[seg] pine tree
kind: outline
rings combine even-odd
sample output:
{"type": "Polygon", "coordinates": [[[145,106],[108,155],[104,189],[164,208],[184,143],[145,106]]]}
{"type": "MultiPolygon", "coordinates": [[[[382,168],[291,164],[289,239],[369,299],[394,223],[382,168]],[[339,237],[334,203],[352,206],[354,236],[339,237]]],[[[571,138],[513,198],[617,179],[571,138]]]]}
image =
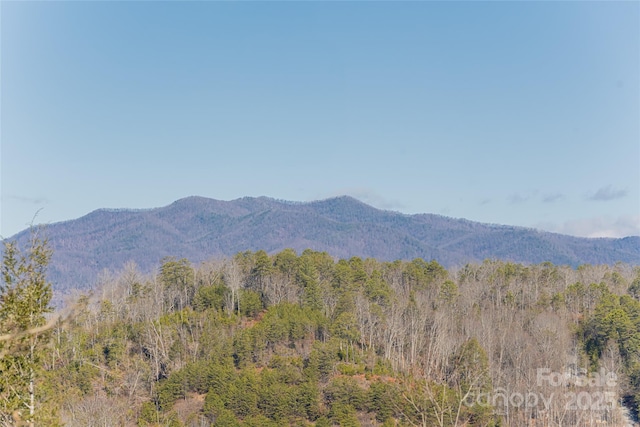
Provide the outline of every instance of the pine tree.
{"type": "Polygon", "coordinates": [[[46,270],[52,254],[47,241],[39,235],[40,230],[32,228],[27,248],[22,252],[16,242],[4,242],[4,250],[1,268],[0,287],[0,425],[34,425],[38,417],[36,413],[37,389],[39,374],[42,370],[41,358],[42,350],[49,340],[48,327],[45,314],[52,311],[51,301],[52,293],[51,285],[46,278],[46,270]]]}

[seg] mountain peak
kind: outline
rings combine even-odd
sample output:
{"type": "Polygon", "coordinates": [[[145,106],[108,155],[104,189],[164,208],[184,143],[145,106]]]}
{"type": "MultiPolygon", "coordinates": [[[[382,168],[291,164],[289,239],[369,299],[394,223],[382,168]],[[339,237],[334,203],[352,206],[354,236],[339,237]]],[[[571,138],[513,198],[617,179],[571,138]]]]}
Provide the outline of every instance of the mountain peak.
{"type": "Polygon", "coordinates": [[[346,204],[361,205],[365,205],[371,207],[373,207],[364,202],[352,196],[348,195],[339,195],[341,196],[336,196],[327,198],[322,200],[314,201],[317,202],[337,202],[346,204]]]}
{"type": "MultiPolygon", "coordinates": [[[[164,207],[144,210],[100,210],[81,218],[47,226],[47,233],[54,252],[50,272],[51,279],[65,287],[90,286],[103,269],[120,270],[128,260],[136,262],[142,271],[152,271],[164,256],[184,257],[195,263],[214,257],[232,256],[240,252],[262,250],[272,253],[288,248],[301,252],[306,248],[327,252],[335,257],[348,258],[354,256],[387,260],[422,258],[428,260],[434,259],[445,266],[461,265],[486,259],[501,259],[526,263],[538,263],[546,261],[574,266],[589,263],[614,263],[618,261],[640,265],[640,238],[614,239],[590,239],[566,236],[517,227],[501,227],[429,214],[409,215],[377,209],[351,196],[339,196],[312,202],[293,202],[264,197],[247,197],[226,201],[190,195],[164,207]]],[[[19,241],[28,238],[28,232],[14,236],[19,241]]]]}

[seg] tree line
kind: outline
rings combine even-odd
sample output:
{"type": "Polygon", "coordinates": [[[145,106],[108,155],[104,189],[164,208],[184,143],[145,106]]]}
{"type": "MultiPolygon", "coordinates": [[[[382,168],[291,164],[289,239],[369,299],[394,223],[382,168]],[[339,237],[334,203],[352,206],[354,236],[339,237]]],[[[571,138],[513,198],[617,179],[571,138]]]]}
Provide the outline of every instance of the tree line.
{"type": "Polygon", "coordinates": [[[270,255],[264,251],[242,252],[229,259],[214,259],[195,265],[186,259],[163,258],[155,275],[141,274],[133,263],[119,271],[102,273],[96,291],[69,299],[72,316],[50,317],[51,288],[44,273],[51,253],[37,234],[24,253],[11,243],[5,243],[0,300],[0,354],[0,425],[155,426],[531,426],[616,426],[637,415],[640,398],[640,268],[624,264],[571,267],[543,263],[531,266],[493,259],[448,270],[435,261],[420,260],[384,262],[356,257],[336,260],[327,253],[307,250],[299,254],[289,249],[270,255]]]}

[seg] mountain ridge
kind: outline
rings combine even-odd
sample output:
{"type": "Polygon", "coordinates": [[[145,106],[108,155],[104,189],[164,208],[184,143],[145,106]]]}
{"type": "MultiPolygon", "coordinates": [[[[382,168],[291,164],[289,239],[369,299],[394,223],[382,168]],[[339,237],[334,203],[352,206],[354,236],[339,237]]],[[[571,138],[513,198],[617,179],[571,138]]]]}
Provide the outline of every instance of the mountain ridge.
{"type": "MultiPolygon", "coordinates": [[[[327,252],[336,258],[371,257],[387,261],[418,258],[434,259],[448,268],[486,259],[499,259],[532,264],[546,261],[573,266],[589,263],[612,264],[618,261],[640,265],[640,237],[610,238],[582,238],[515,226],[483,223],[426,213],[410,214],[378,209],[350,196],[342,196],[307,202],[284,201],[267,197],[247,197],[226,201],[196,196],[187,196],[162,207],[146,209],[97,209],[79,218],[47,225],[47,234],[54,252],[50,268],[50,277],[56,289],[91,288],[102,270],[121,270],[127,261],[134,261],[143,272],[151,272],[165,256],[184,257],[195,263],[215,257],[227,257],[246,250],[264,250],[272,254],[288,247],[300,252],[307,248],[327,252]]],[[[28,235],[28,228],[8,239],[24,243],[28,235]]]]}

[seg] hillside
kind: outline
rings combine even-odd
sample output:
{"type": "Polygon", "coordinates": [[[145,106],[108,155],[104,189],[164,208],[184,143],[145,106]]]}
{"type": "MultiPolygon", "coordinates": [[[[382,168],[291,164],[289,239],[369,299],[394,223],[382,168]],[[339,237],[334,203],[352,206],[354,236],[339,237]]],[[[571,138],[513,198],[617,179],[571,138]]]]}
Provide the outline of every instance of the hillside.
{"type": "MultiPolygon", "coordinates": [[[[184,257],[195,263],[214,257],[230,256],[242,251],[263,249],[271,254],[288,247],[300,252],[308,248],[342,258],[354,256],[384,260],[422,258],[428,260],[434,259],[448,268],[490,258],[525,263],[551,262],[558,265],[611,264],[619,261],[640,265],[640,236],[617,239],[590,239],[567,236],[518,227],[491,225],[429,214],[408,215],[374,208],[351,197],[342,197],[305,203],[281,201],[263,197],[223,201],[199,197],[184,198],[164,207],[146,210],[98,210],[78,219],[48,225],[47,231],[54,253],[49,272],[57,292],[70,288],[85,288],[93,286],[99,273],[105,269],[120,270],[127,261],[134,261],[144,273],[158,267],[161,259],[166,256],[184,257]]],[[[26,229],[11,238],[23,242],[29,233],[26,229]]]]}
{"type": "Polygon", "coordinates": [[[8,301],[1,314],[0,336],[8,334],[9,347],[0,343],[0,391],[0,426],[28,425],[11,422],[27,402],[35,402],[35,426],[244,427],[472,427],[564,426],[569,427],[629,427],[637,425],[640,396],[640,267],[588,265],[578,269],[550,264],[525,265],[491,260],[450,272],[435,262],[349,258],[337,260],[325,253],[306,250],[299,256],[285,249],[271,256],[262,251],[244,253],[224,262],[207,262],[194,267],[186,260],[165,260],[158,275],[144,275],[131,267],[102,281],[102,291],[70,301],[73,312],[61,321],[48,323],[52,329],[36,338],[37,358],[29,358],[30,348],[24,345],[14,318],[26,317],[23,304],[16,304],[13,291],[0,293],[8,301]],[[28,361],[35,369],[35,398],[30,400],[31,376],[23,367],[28,361]]]}

